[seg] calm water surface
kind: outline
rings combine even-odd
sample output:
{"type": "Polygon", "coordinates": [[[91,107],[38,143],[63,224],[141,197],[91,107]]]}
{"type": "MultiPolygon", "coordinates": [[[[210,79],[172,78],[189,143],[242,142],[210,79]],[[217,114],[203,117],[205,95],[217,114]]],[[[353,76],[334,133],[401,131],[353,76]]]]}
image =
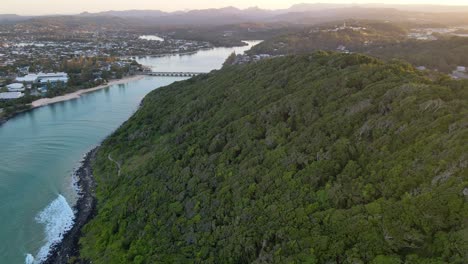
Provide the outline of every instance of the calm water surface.
{"type": "Polygon", "coordinates": [[[149,56],[143,57],[134,57],[142,65],[150,66],[153,71],[162,72],[209,72],[212,70],[221,68],[223,63],[228,56],[234,51],[238,54],[241,54],[254,45],[258,44],[261,41],[245,41],[250,45],[245,47],[225,48],[219,48],[208,50],[200,51],[194,54],[175,55],[160,57],[149,56]]]}
{"type": "MultiPolygon", "coordinates": [[[[39,263],[46,257],[51,245],[60,241],[63,232],[73,225],[73,212],[71,207],[76,201],[76,193],[71,176],[85,153],[97,145],[132,115],[145,95],[157,88],[182,79],[165,77],[147,77],[143,79],[119,85],[114,85],[108,88],[84,95],[77,99],[46,106],[16,117],[0,127],[0,263],[10,264],[21,263],[39,263]]],[[[241,53],[257,42],[251,42],[249,46],[239,48],[206,50],[192,55],[160,57],[141,57],[138,61],[159,71],[188,71],[205,72],[219,68],[232,51],[241,53]]]]}

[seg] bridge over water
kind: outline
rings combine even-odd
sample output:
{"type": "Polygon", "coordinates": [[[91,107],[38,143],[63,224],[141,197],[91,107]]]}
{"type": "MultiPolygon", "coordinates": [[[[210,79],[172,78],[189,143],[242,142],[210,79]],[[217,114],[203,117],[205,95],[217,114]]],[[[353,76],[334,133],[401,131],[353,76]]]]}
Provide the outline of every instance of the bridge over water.
{"type": "Polygon", "coordinates": [[[145,72],[142,74],[151,76],[170,77],[191,77],[196,76],[201,74],[205,74],[207,72],[145,72]]]}

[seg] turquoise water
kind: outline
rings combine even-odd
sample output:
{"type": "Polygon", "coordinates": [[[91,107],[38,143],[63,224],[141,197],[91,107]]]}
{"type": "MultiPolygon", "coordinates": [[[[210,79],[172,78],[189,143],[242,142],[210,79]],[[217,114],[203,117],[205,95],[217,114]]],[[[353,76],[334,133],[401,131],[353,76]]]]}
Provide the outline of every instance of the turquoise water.
{"type": "MultiPolygon", "coordinates": [[[[77,99],[42,107],[15,117],[0,127],[0,263],[39,263],[46,257],[51,245],[60,241],[62,234],[72,226],[74,217],[71,207],[76,201],[76,189],[74,188],[72,175],[83,156],[116,129],[136,111],[143,97],[154,89],[182,79],[165,77],[147,77],[136,81],[131,81],[126,84],[116,85],[84,95],[77,99]]],[[[187,67],[199,72],[220,68],[223,61],[234,49],[214,49],[189,56],[152,57],[144,58],[141,62],[162,71],[185,71],[187,67]],[[198,62],[201,65],[199,69],[195,69],[198,62]]],[[[249,46],[235,49],[238,53],[247,50],[249,46]]]]}
{"type": "Polygon", "coordinates": [[[73,214],[67,200],[72,204],[75,200],[75,193],[70,176],[84,154],[101,141],[127,119],[137,108],[139,103],[146,94],[155,88],[169,84],[176,79],[171,78],[157,79],[149,77],[141,80],[114,86],[82,96],[78,99],[59,103],[41,108],[19,116],[0,127],[0,155],[1,159],[0,174],[0,235],[0,263],[23,263],[27,252],[39,259],[47,255],[48,249],[47,245],[60,237],[60,232],[72,223],[73,214]],[[44,211],[44,215],[38,213],[44,211]],[[44,227],[48,228],[46,233],[44,227]]]}

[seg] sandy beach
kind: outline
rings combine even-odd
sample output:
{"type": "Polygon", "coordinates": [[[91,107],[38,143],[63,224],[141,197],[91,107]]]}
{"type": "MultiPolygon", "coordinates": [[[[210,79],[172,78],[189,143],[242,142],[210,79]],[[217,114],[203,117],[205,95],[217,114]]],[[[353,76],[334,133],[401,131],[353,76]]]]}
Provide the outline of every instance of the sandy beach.
{"type": "Polygon", "coordinates": [[[75,92],[51,98],[43,98],[32,102],[31,104],[32,108],[42,107],[43,106],[60,102],[78,98],[83,94],[88,93],[99,90],[105,88],[106,88],[112,85],[116,85],[138,80],[139,80],[145,77],[144,75],[137,75],[135,76],[128,77],[121,79],[117,80],[113,80],[109,82],[106,84],[102,85],[92,88],[79,90],[75,92]]]}

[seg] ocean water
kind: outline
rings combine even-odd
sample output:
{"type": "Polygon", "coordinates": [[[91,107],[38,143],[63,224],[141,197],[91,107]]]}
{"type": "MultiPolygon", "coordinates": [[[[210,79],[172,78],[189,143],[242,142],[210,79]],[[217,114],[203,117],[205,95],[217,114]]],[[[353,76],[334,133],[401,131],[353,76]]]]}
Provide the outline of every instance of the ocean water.
{"type": "MultiPolygon", "coordinates": [[[[135,112],[144,96],[153,90],[182,79],[173,77],[146,77],[143,79],[113,86],[84,95],[77,99],[42,107],[15,117],[0,127],[0,263],[10,264],[21,263],[41,263],[47,256],[51,247],[61,240],[65,232],[72,227],[74,219],[73,207],[77,198],[75,181],[72,176],[74,171],[86,153],[99,144],[103,139],[114,131],[135,112]]],[[[258,42],[253,42],[248,46],[239,48],[206,50],[190,56],[146,57],[140,58],[139,62],[161,71],[188,71],[204,72],[219,68],[232,51],[240,53],[258,42]]]]}

